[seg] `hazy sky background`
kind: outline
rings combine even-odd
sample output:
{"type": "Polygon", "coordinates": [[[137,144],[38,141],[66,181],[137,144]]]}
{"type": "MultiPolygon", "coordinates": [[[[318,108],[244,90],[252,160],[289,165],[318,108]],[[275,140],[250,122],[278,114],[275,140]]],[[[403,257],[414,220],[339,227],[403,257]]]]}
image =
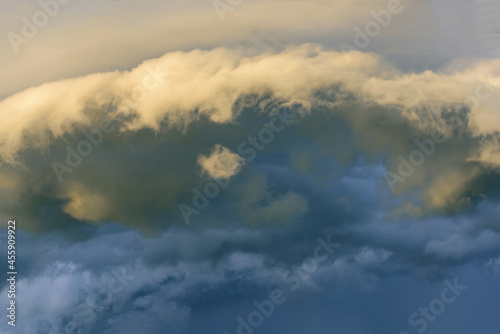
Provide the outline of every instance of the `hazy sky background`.
{"type": "MultiPolygon", "coordinates": [[[[499,1],[402,1],[400,11],[361,48],[356,42],[358,31],[375,21],[372,12],[387,11],[389,1],[369,0],[262,1],[244,0],[220,18],[211,0],[69,1],[16,52],[11,43],[12,33],[22,36],[23,16],[30,20],[40,9],[37,0],[3,1],[0,14],[0,218],[3,233],[9,217],[18,218],[18,316],[16,329],[0,321],[1,333],[135,333],[237,333],[238,317],[246,318],[256,309],[252,302],[267,299],[276,287],[286,292],[286,301],[252,333],[417,333],[422,327],[408,321],[411,314],[440,297],[446,280],[468,286],[435,320],[427,321],[426,333],[497,333],[500,322],[497,317],[500,264],[500,118],[499,1]],[[335,252],[308,275],[296,276],[318,247],[318,238],[339,244],[335,252]],[[418,151],[425,160],[392,186],[387,175],[401,174],[401,166],[418,151]],[[219,189],[206,208],[198,209],[193,199],[212,181],[219,189]],[[92,151],[68,163],[68,153],[83,150],[87,141],[92,151]],[[118,292],[109,286],[122,280],[126,283],[118,292]],[[179,205],[190,208],[189,225],[179,205]],[[347,43],[359,51],[343,52],[347,43]]],[[[5,310],[8,285],[0,283],[0,307],[5,310]]],[[[5,250],[5,232],[0,243],[5,250]]]]}

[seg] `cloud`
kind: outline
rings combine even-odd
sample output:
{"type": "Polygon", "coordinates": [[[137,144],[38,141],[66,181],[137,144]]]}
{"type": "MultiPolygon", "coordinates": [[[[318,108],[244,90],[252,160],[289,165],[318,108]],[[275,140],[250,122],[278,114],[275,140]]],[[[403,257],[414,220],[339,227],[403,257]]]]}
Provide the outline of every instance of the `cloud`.
{"type": "Polygon", "coordinates": [[[198,158],[198,162],[201,166],[203,171],[207,173],[211,177],[215,179],[227,179],[239,172],[244,163],[244,159],[237,154],[232,152],[227,148],[217,144],[212,149],[209,156],[200,155],[198,158]]]}
{"type": "MultiPolygon", "coordinates": [[[[307,224],[294,228],[283,226],[261,229],[240,228],[231,232],[225,228],[204,227],[196,230],[189,228],[167,231],[152,238],[114,224],[93,227],[93,237],[77,243],[69,243],[56,233],[35,236],[25,232],[18,233],[19,241],[23,243],[23,271],[30,274],[19,278],[19,308],[19,328],[29,334],[37,331],[64,332],[70,323],[77,324],[83,333],[102,332],[116,333],[133,331],[140,324],[144,333],[156,333],[161,326],[171,326],[174,333],[191,333],[196,323],[217,310],[222,310],[226,320],[213,325],[222,332],[234,325],[237,316],[248,314],[253,300],[261,301],[268,297],[270,289],[278,287],[287,292],[287,300],[281,311],[290,314],[288,308],[304,304],[304,297],[334,294],[336,298],[365,290],[371,291],[366,298],[370,300],[381,292],[386,299],[389,292],[397,294],[408,289],[394,284],[407,274],[439,282],[452,272],[476,260],[484,260],[487,269],[498,270],[498,233],[485,231],[474,237],[468,232],[491,215],[489,211],[481,215],[476,213],[464,214],[451,218],[421,220],[417,223],[377,221],[377,212],[360,222],[346,220],[336,222],[337,229],[329,224],[322,224],[320,229],[307,224]],[[333,257],[320,263],[318,269],[308,274],[303,270],[318,245],[317,237],[328,242],[341,242],[333,257]],[[121,289],[115,284],[118,272],[127,284],[121,289]],[[289,292],[299,276],[301,282],[296,291],[289,292]],[[390,285],[390,289],[385,292],[384,284],[390,285]],[[139,320],[132,324],[130,319],[139,320]]],[[[411,291],[416,288],[429,289],[429,283],[418,283],[411,280],[411,291]]],[[[0,292],[5,293],[7,285],[1,282],[0,292]]],[[[467,283],[467,279],[460,275],[460,282],[467,283]]],[[[499,210],[497,204],[488,210],[499,210]]],[[[269,320],[280,318],[278,313],[269,320]]],[[[0,328],[5,329],[6,323],[1,323],[0,328]]],[[[335,216],[342,217],[342,212],[337,212],[335,216]]]]}
{"type": "MultiPolygon", "coordinates": [[[[18,327],[22,333],[62,333],[75,324],[85,333],[159,333],[167,328],[171,333],[234,332],[238,317],[248,314],[277,287],[289,292],[291,283],[299,279],[300,285],[258,331],[299,333],[337,330],[344,333],[391,333],[405,327],[410,312],[436,297],[430,288],[452,273],[462,273],[466,279],[476,264],[495,275],[499,272],[500,148],[500,68],[495,1],[485,0],[472,9],[468,1],[402,1],[404,8],[377,37],[367,33],[368,45],[355,52],[341,53],[340,42],[355,44],[353,39],[389,5],[387,0],[243,1],[220,20],[210,1],[90,1],[65,5],[57,17],[14,56],[6,38],[1,42],[0,67],[4,79],[0,86],[0,226],[11,216],[18,219],[19,268],[18,327]],[[178,204],[195,206],[196,190],[204,188],[209,178],[225,184],[188,226],[184,223],[178,204]],[[317,250],[319,240],[342,245],[312,273],[303,270],[317,250]],[[264,146],[255,141],[261,131],[271,129],[273,138],[264,146]],[[401,175],[393,188],[387,184],[387,174],[401,175]],[[116,282],[127,282],[118,292],[116,282]]],[[[497,294],[497,281],[474,277],[475,291],[457,314],[485,315],[497,294]]],[[[0,31],[21,31],[21,17],[33,15],[39,4],[32,6],[9,3],[2,7],[0,31]]],[[[471,331],[466,317],[452,318],[451,325],[434,328],[441,332],[471,331]]],[[[6,295],[7,283],[2,281],[0,294],[6,295]]],[[[0,331],[8,333],[9,326],[2,321],[0,331]]],[[[474,326],[499,327],[485,321],[474,326]]]]}
{"type": "Polygon", "coordinates": [[[335,185],[354,191],[384,179],[384,172],[397,173],[403,158],[410,162],[420,147],[415,143],[428,141],[439,130],[445,139],[434,143],[433,153],[425,154],[423,164],[395,187],[394,198],[385,193],[391,188],[372,188],[382,193],[387,211],[397,216],[424,216],[435,213],[457,212],[473,205],[474,199],[487,194],[494,188],[497,168],[492,159],[498,135],[493,110],[500,93],[498,86],[499,61],[483,59],[457,71],[403,73],[373,54],[352,52],[349,63],[344,54],[325,50],[314,44],[287,47],[283,52],[247,56],[243,50],[220,48],[208,51],[175,52],[145,61],[130,71],[102,73],[45,84],[16,94],[0,102],[0,113],[5,121],[0,125],[1,195],[6,200],[1,211],[4,217],[15,215],[26,220],[26,226],[42,231],[79,222],[97,224],[114,221],[150,232],[183,222],[177,206],[182,203],[192,205],[195,188],[202,189],[206,182],[205,174],[217,178],[231,178],[229,184],[199,217],[216,225],[228,221],[249,223],[298,222],[316,212],[313,196],[323,189],[325,182],[343,181],[335,185]],[[250,156],[238,146],[265,127],[276,110],[296,117],[264,148],[256,145],[252,164],[240,165],[250,156]],[[374,165],[380,166],[364,180],[345,176],[374,165]],[[234,161],[230,170],[221,170],[221,163],[234,161]],[[276,183],[280,173],[289,178],[276,183]],[[226,219],[218,218],[223,211],[226,219]],[[242,201],[241,194],[249,194],[242,201]]]}
{"type": "MultiPolygon", "coordinates": [[[[7,96],[24,89],[47,82],[101,71],[130,68],[142,60],[167,52],[180,50],[209,49],[219,46],[247,46],[255,53],[277,48],[281,44],[295,44],[298,40],[318,40],[318,34],[324,42],[337,46],[341,41],[352,40],[354,26],[363,24],[372,19],[369,11],[387,8],[386,0],[348,2],[335,0],[327,3],[317,3],[305,1],[270,1],[266,0],[252,1],[236,7],[233,11],[225,13],[225,20],[221,22],[212,4],[199,0],[189,4],[178,1],[160,2],[152,0],[145,1],[139,4],[130,0],[123,0],[116,2],[87,1],[84,6],[73,3],[62,6],[59,14],[26,45],[21,45],[20,57],[14,53],[7,37],[0,42],[4,51],[0,56],[0,69],[8,80],[0,84],[0,96],[7,96]],[[260,35],[266,36],[267,42],[261,40],[260,35]],[[141,17],[137,17],[137,12],[143,13],[141,17]]],[[[19,4],[7,4],[2,16],[2,32],[5,36],[10,32],[21,34],[23,24],[22,17],[31,18],[36,11],[41,10],[35,1],[30,7],[19,4]]],[[[397,32],[410,21],[421,22],[409,14],[406,21],[392,23],[389,31],[397,32]]]]}
{"type": "MultiPolygon", "coordinates": [[[[4,119],[0,140],[0,155],[5,161],[12,162],[16,153],[27,145],[37,148],[47,147],[51,138],[60,138],[63,134],[74,130],[75,126],[90,125],[91,113],[115,103],[118,110],[110,112],[108,117],[130,117],[123,127],[132,131],[148,127],[158,130],[161,124],[166,121],[172,126],[186,126],[205,115],[213,122],[223,123],[232,122],[238,113],[231,107],[242,94],[263,94],[270,90],[275,97],[309,106],[314,92],[332,85],[341,85],[346,91],[355,92],[359,97],[384,106],[399,105],[403,107],[405,116],[414,121],[423,106],[429,106],[432,101],[436,108],[426,108],[435,117],[441,117],[440,106],[465,101],[473,108],[469,118],[475,134],[492,133],[498,123],[493,108],[500,95],[498,88],[499,83],[500,63],[496,60],[482,61],[461,72],[451,73],[436,73],[428,71],[420,74],[405,74],[379,61],[378,57],[372,54],[354,53],[350,54],[351,62],[347,63],[344,54],[325,50],[313,45],[305,45],[298,47],[290,47],[278,54],[264,54],[248,58],[242,51],[219,48],[209,51],[175,52],[144,62],[130,72],[117,72],[101,73],[46,84],[15,94],[0,102],[0,113],[4,119]],[[483,98],[477,104],[467,99],[477,93],[483,98]],[[139,98],[135,103],[126,105],[127,100],[139,98]]],[[[442,124],[433,124],[441,128],[442,124]]]]}

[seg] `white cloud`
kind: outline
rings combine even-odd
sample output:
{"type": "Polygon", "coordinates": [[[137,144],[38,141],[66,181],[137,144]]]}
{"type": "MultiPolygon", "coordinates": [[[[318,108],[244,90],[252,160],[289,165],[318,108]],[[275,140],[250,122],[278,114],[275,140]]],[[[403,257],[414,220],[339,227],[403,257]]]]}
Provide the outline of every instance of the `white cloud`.
{"type": "MultiPolygon", "coordinates": [[[[23,91],[0,102],[0,112],[3,122],[0,126],[0,157],[5,161],[13,162],[18,151],[26,147],[44,149],[50,142],[50,138],[57,138],[72,130],[75,125],[90,124],[89,109],[106,109],[110,103],[121,103],[133,96],[153,69],[166,72],[165,77],[140,98],[140,103],[109,114],[108,117],[136,116],[125,125],[130,130],[137,130],[145,127],[157,130],[166,119],[171,126],[185,126],[205,115],[212,121],[218,123],[232,122],[237,115],[232,109],[233,104],[241,94],[273,92],[276,97],[308,106],[316,90],[334,85],[341,85],[348,91],[357,93],[368,101],[384,105],[403,105],[406,117],[417,123],[418,117],[417,108],[431,103],[445,106],[455,102],[462,102],[484,84],[481,78],[487,81],[490,92],[487,99],[474,107],[470,117],[475,135],[494,132],[500,125],[500,119],[496,112],[496,105],[500,98],[500,60],[482,60],[459,72],[441,73],[428,71],[418,74],[405,74],[382,62],[375,54],[351,53],[349,64],[342,53],[323,50],[317,45],[303,45],[298,47],[290,47],[278,54],[264,54],[252,57],[245,56],[244,52],[220,48],[209,51],[175,52],[144,62],[130,72],[116,72],[102,73],[46,84],[23,91]]],[[[443,108],[433,108],[438,118],[443,108]]],[[[487,88],[480,88],[480,93],[485,94],[487,88]]]]}
{"type": "Polygon", "coordinates": [[[237,154],[232,152],[227,148],[217,144],[212,149],[209,156],[199,155],[198,162],[201,166],[203,171],[211,177],[215,179],[227,179],[239,173],[240,170],[244,164],[244,159],[237,154]]]}

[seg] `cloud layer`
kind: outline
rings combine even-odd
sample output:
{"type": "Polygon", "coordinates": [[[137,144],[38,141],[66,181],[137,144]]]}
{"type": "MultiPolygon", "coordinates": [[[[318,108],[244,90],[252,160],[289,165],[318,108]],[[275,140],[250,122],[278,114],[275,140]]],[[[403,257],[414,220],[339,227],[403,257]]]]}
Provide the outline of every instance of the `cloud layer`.
{"type": "MultiPolygon", "coordinates": [[[[212,1],[70,1],[16,51],[8,40],[12,33],[23,34],[23,26],[41,7],[37,0],[2,4],[0,30],[8,37],[0,40],[0,119],[0,227],[12,216],[18,220],[18,332],[52,334],[69,333],[158,333],[167,329],[174,334],[205,333],[238,333],[238,327],[279,290],[285,302],[273,304],[272,316],[265,316],[254,333],[414,333],[411,315],[441,296],[444,279],[455,277],[469,288],[434,321],[426,320],[427,333],[496,333],[500,238],[497,218],[500,211],[500,78],[498,8],[497,1],[345,0],[284,1],[250,0],[227,2],[232,10],[217,11],[212,1]]],[[[6,280],[1,280],[0,295],[7,295],[6,280]]],[[[5,322],[0,322],[1,333],[13,331],[5,322]]]]}
{"type": "Polygon", "coordinates": [[[500,162],[497,153],[499,120],[495,109],[500,95],[499,84],[500,63],[496,60],[483,60],[459,71],[440,73],[428,71],[418,74],[404,74],[372,54],[353,52],[348,54],[326,51],[315,45],[309,44],[298,47],[291,47],[280,53],[245,57],[244,51],[221,48],[210,51],[175,52],[144,62],[132,71],[102,73],[46,84],[16,94],[0,102],[0,112],[4,120],[0,133],[2,196],[7,199],[3,208],[4,215],[27,215],[30,227],[36,221],[45,225],[41,212],[49,211],[69,221],[100,222],[113,221],[145,227],[180,220],[178,204],[190,204],[195,187],[201,189],[212,178],[227,178],[243,171],[206,211],[232,204],[239,208],[240,213],[251,212],[245,220],[273,221],[297,216],[284,214],[282,208],[292,205],[302,216],[310,205],[309,195],[302,193],[292,183],[276,192],[262,176],[271,173],[265,162],[275,160],[299,180],[308,174],[315,183],[342,176],[329,174],[326,169],[333,163],[348,169],[360,158],[383,164],[388,172],[402,175],[388,183],[394,192],[405,200],[391,211],[398,215],[420,216],[433,212],[454,212],[470,205],[472,198],[483,196],[493,187],[500,162]],[[252,137],[262,141],[260,132],[278,110],[278,115],[292,115],[290,120],[282,120],[285,130],[273,135],[269,144],[252,143],[252,137]],[[402,172],[409,161],[419,161],[408,177],[402,172]],[[232,170],[222,171],[217,166],[228,159],[233,160],[232,170]],[[245,200],[230,195],[233,188],[246,195],[245,200]],[[244,160],[257,160],[254,166],[242,167],[244,160]]]}

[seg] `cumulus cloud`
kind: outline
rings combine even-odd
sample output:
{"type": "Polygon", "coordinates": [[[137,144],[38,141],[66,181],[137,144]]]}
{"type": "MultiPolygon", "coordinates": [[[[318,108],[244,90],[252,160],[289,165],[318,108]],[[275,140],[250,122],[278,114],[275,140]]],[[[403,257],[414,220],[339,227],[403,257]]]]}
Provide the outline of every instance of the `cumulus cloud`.
{"type": "MultiPolygon", "coordinates": [[[[0,152],[3,160],[12,162],[16,153],[27,146],[42,148],[48,146],[50,138],[58,138],[70,131],[76,126],[89,125],[92,111],[101,109],[115,102],[118,110],[109,113],[109,117],[130,117],[125,124],[127,129],[136,130],[147,127],[157,130],[166,119],[170,125],[187,125],[205,115],[213,122],[232,122],[237,115],[237,111],[232,109],[233,104],[243,94],[272,92],[276,97],[292,102],[299,102],[309,107],[314,93],[322,88],[337,85],[350,92],[356,92],[360,97],[383,106],[398,105],[403,106],[405,116],[415,121],[421,108],[433,103],[437,108],[427,108],[433,116],[440,118],[442,108],[445,104],[466,102],[471,108],[470,121],[476,135],[494,132],[499,121],[495,116],[494,109],[499,97],[500,64],[496,59],[479,62],[460,72],[448,73],[436,73],[428,71],[420,74],[405,74],[381,62],[376,55],[353,52],[350,56],[351,61],[347,62],[344,54],[325,50],[312,44],[298,47],[290,47],[278,54],[264,54],[248,58],[242,51],[220,48],[209,51],[175,52],[144,62],[130,72],[118,72],[102,73],[50,83],[15,94],[0,102],[0,113],[5,121],[2,127],[0,152]]],[[[442,126],[438,123],[426,125],[442,126]]]]}
{"type": "MultiPolygon", "coordinates": [[[[498,270],[498,232],[484,231],[476,235],[472,232],[478,225],[487,224],[492,211],[498,210],[498,205],[487,204],[485,214],[462,214],[452,218],[429,219],[418,221],[382,221],[377,210],[358,221],[340,211],[336,212],[335,224],[322,224],[315,228],[306,222],[299,227],[277,226],[257,229],[239,228],[233,231],[222,228],[207,227],[195,230],[188,228],[167,231],[151,238],[117,225],[93,226],[92,237],[77,243],[69,243],[55,232],[38,237],[22,232],[18,235],[24,245],[23,268],[31,275],[18,278],[20,312],[19,328],[27,333],[43,332],[56,333],[77,328],[83,333],[103,332],[112,333],[132,332],[140,328],[145,333],[156,333],[161,326],[169,326],[173,333],[191,333],[207,312],[211,314],[214,304],[226,311],[225,320],[214,326],[222,332],[233,326],[233,318],[227,316],[229,309],[235,308],[234,318],[250,313],[253,300],[264,300],[272,289],[280,288],[287,293],[286,308],[302,304],[300,297],[320,292],[323,296],[333,290],[338,294],[349,293],[349,289],[372,291],[367,300],[371,300],[379,292],[376,287],[388,277],[410,274],[438,281],[456,269],[474,259],[484,262],[486,269],[498,270]],[[310,259],[319,245],[318,238],[324,243],[336,243],[334,255],[324,261],[317,262],[318,268],[310,271],[310,259]],[[43,251],[43,261],[39,260],[43,251]]],[[[388,291],[396,293],[407,288],[394,285],[394,278],[388,291]]],[[[6,293],[7,285],[1,282],[0,292],[6,293]]],[[[1,323],[0,328],[5,329],[6,323],[1,323]]]]}
{"type": "MultiPolygon", "coordinates": [[[[387,0],[244,1],[220,18],[212,2],[107,1],[90,0],[61,7],[61,12],[17,53],[0,52],[0,118],[0,226],[13,216],[19,223],[18,329],[24,333],[158,333],[167,329],[174,334],[213,332],[234,333],[239,318],[247,315],[277,287],[286,292],[286,300],[258,331],[299,333],[335,329],[343,333],[395,333],[416,307],[436,298],[430,288],[454,272],[470,279],[470,268],[477,264],[496,275],[499,267],[500,157],[500,69],[496,1],[401,1],[403,9],[361,48],[353,39],[389,5],[387,0]],[[306,270],[321,246],[341,245],[312,271],[306,270]],[[179,204],[193,207],[192,224],[185,225],[179,204]],[[341,42],[358,45],[351,52],[341,52],[341,42]],[[208,183],[217,194],[203,194],[208,183]],[[273,136],[264,144],[263,129],[273,136]],[[435,282],[415,283],[414,279],[435,282]]],[[[11,3],[2,6],[0,30],[19,32],[22,16],[31,17],[39,4],[31,0],[22,5],[11,3]]],[[[480,313],[498,293],[498,282],[475,279],[478,299],[463,303],[480,313]]],[[[434,327],[441,332],[468,330],[461,315],[450,327],[434,327]]],[[[1,40],[0,49],[11,51],[7,39],[1,40]]],[[[6,280],[0,283],[0,294],[6,296],[6,280]]],[[[9,332],[9,325],[1,321],[0,331],[9,332]]]]}
{"type": "MultiPolygon", "coordinates": [[[[356,280],[370,286],[370,280],[363,280],[365,270],[407,270],[409,253],[416,250],[433,260],[425,262],[424,268],[437,261],[462,261],[494,252],[495,232],[487,232],[489,223],[470,220],[462,230],[453,228],[448,221],[433,226],[426,220],[419,229],[406,230],[381,224],[382,219],[428,219],[436,214],[459,214],[464,208],[475,209],[478,199],[493,201],[499,196],[493,190],[498,183],[493,153],[497,144],[496,121],[492,107],[498,97],[498,61],[479,61],[460,71],[402,73],[373,54],[352,52],[348,63],[344,54],[325,50],[315,45],[304,45],[276,53],[266,53],[250,57],[241,50],[221,48],[209,51],[175,52],[143,63],[131,71],[102,73],[47,84],[18,93],[0,102],[0,112],[5,119],[0,133],[2,165],[0,169],[3,216],[18,215],[27,229],[44,233],[56,229],[74,241],[89,235],[75,236],[80,226],[114,221],[148,233],[176,226],[181,221],[177,208],[179,203],[191,203],[195,188],[203,189],[206,177],[232,180],[198,217],[206,226],[247,225],[259,231],[287,226],[296,232],[312,233],[304,227],[332,230],[339,229],[356,236],[355,253],[341,258],[333,277],[344,271],[343,281],[356,280]],[[442,131],[445,141],[437,143],[421,167],[399,185],[393,196],[384,182],[384,172],[397,170],[401,155],[406,159],[419,146],[414,142],[428,140],[436,130],[442,131]],[[239,149],[239,144],[253,136],[277,114],[293,114],[293,121],[282,120],[285,126],[266,147],[255,145],[251,163],[242,168],[248,153],[239,149]],[[82,154],[80,163],[70,166],[67,157],[80,149],[84,140],[92,145],[91,154],[82,154]],[[59,178],[53,167],[54,160],[70,168],[59,178]],[[100,127],[102,119],[109,119],[114,129],[106,134],[100,127]],[[479,237],[466,235],[476,225],[479,237]],[[460,245],[460,251],[449,252],[451,245],[460,245]],[[388,242],[394,247],[378,247],[388,242]],[[412,243],[404,241],[411,235],[412,243]]],[[[177,249],[168,250],[187,259],[202,259],[207,252],[221,255],[218,240],[199,252],[179,244],[177,249]]],[[[247,236],[243,246],[258,249],[254,236],[247,236]]],[[[276,260],[289,261],[292,255],[276,252],[276,260]]],[[[159,261],[157,251],[145,257],[154,264],[159,261]]],[[[252,266],[260,263],[250,256],[252,266]]]]}
{"type": "Polygon", "coordinates": [[[215,179],[227,179],[239,172],[244,163],[244,159],[237,154],[232,152],[227,148],[217,144],[212,149],[208,156],[200,155],[198,158],[198,162],[201,166],[203,171],[207,173],[211,177],[215,179]]]}
{"type": "MultiPolygon", "coordinates": [[[[0,113],[5,121],[0,126],[1,194],[6,200],[2,210],[4,216],[15,215],[26,218],[28,226],[42,228],[50,220],[62,225],[77,221],[95,223],[115,221],[150,231],[182,220],[177,208],[180,203],[192,204],[195,188],[203,189],[206,174],[214,178],[231,178],[230,184],[200,217],[215,223],[218,211],[233,207],[228,214],[248,222],[294,220],[305,216],[313,202],[303,185],[309,177],[319,190],[326,179],[346,176],[330,169],[349,171],[361,157],[367,165],[377,162],[393,173],[399,170],[402,159],[408,160],[419,147],[415,141],[426,142],[438,132],[444,135],[411,176],[398,183],[393,194],[406,199],[396,207],[387,198],[395,215],[423,216],[432,212],[456,212],[471,205],[475,197],[485,195],[496,183],[480,181],[498,170],[493,158],[498,136],[494,107],[499,97],[498,81],[499,63],[495,60],[478,61],[463,69],[443,72],[403,73],[373,54],[352,51],[349,63],[344,54],[325,50],[315,44],[288,47],[284,52],[246,56],[243,50],[220,48],[208,51],[175,52],[144,62],[131,71],[102,73],[50,83],[15,94],[0,102],[0,113]],[[292,114],[293,120],[284,119],[285,130],[276,133],[270,145],[251,144],[251,138],[275,116],[277,110],[279,115],[292,114]],[[277,183],[266,176],[277,172],[275,160],[294,182],[277,183]],[[243,160],[252,158],[254,168],[242,167],[243,160]],[[264,176],[263,183],[254,183],[252,174],[264,176]],[[242,201],[235,190],[252,195],[242,201]],[[222,164],[231,161],[230,170],[221,169],[222,164]],[[245,141],[251,145],[249,150],[238,145],[245,141]],[[110,131],[103,131],[102,121],[107,122],[110,131]]],[[[348,179],[344,179],[342,187],[360,187],[348,179]]],[[[376,174],[383,180],[383,167],[376,174]]]]}

